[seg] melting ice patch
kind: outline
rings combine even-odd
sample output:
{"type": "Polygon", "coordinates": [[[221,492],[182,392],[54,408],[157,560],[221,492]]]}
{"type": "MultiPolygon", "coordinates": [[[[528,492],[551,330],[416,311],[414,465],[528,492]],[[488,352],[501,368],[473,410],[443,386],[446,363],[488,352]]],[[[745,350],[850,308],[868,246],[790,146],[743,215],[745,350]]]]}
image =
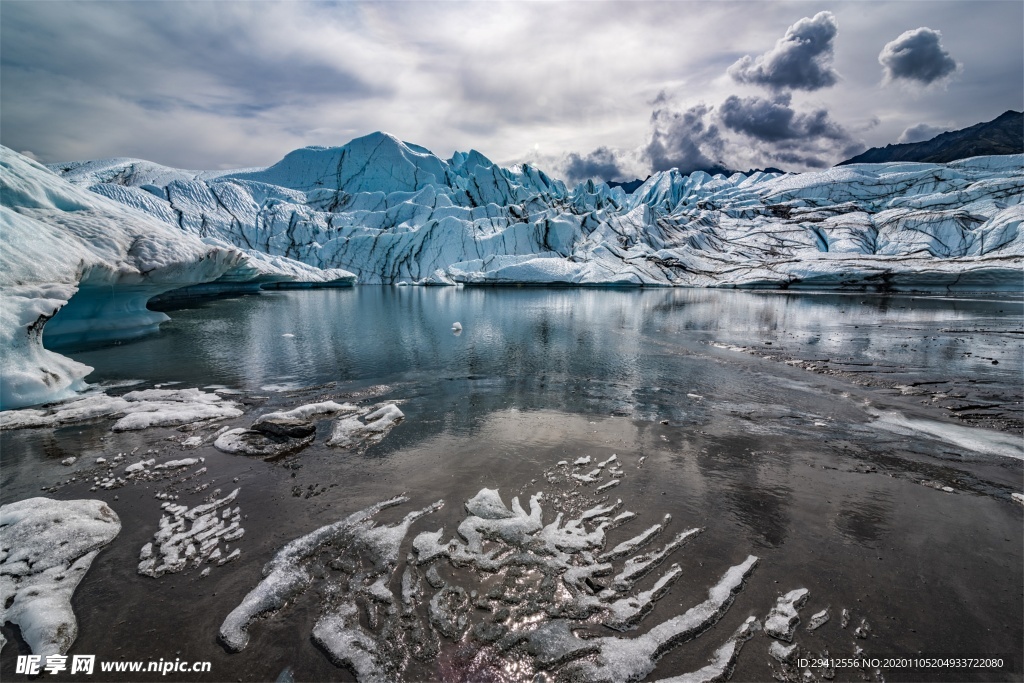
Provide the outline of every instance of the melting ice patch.
{"type": "Polygon", "coordinates": [[[766,634],[784,641],[791,642],[799,620],[798,610],[806,601],[808,594],[808,589],[796,589],[784,595],[779,597],[775,606],[766,619],[764,627],[766,634]]]}
{"type": "Polygon", "coordinates": [[[1024,444],[1018,436],[975,427],[968,427],[921,419],[909,418],[895,411],[871,411],[876,418],[873,424],[883,429],[903,435],[914,436],[924,434],[972,451],[1024,460],[1024,444]]]}
{"type": "Polygon", "coordinates": [[[325,401],[317,403],[302,405],[289,410],[268,413],[257,419],[250,429],[240,428],[231,429],[219,434],[214,444],[217,449],[228,453],[250,455],[270,460],[294,453],[314,442],[316,427],[312,419],[340,413],[352,413],[360,411],[358,407],[349,403],[339,404],[333,401],[325,401]]]}
{"type": "MultiPolygon", "coordinates": [[[[39,497],[3,505],[0,511],[0,623],[11,622],[19,626],[22,636],[34,654],[45,656],[66,653],[78,636],[77,621],[71,607],[73,593],[101,549],[111,542],[121,529],[120,519],[104,502],[97,500],[61,501],[39,497]]],[[[0,636],[0,649],[7,642],[0,636]]]]}
{"type": "MultiPolygon", "coordinates": [[[[352,670],[361,682],[399,680],[412,665],[434,667],[457,644],[476,648],[473,662],[496,667],[512,658],[528,660],[532,671],[550,670],[556,677],[591,680],[638,680],[653,672],[662,656],[672,648],[705,632],[725,615],[759,560],[752,555],[722,573],[702,602],[636,636],[581,638],[575,631],[601,624],[625,634],[639,629],[656,604],[684,574],[678,563],[662,568],[676,551],[703,531],[699,528],[684,529],[648,550],[669,525],[671,516],[606,550],[607,533],[637,517],[618,500],[599,502],[581,510],[578,483],[568,468],[556,466],[544,474],[548,482],[557,483],[561,493],[532,495],[525,506],[517,496],[507,505],[498,491],[484,488],[465,503],[465,514],[454,535],[447,538],[443,528],[409,536],[411,524],[443,507],[443,500],[411,512],[396,524],[378,524],[372,519],[379,511],[408,502],[404,495],[378,503],[286,544],[263,569],[263,579],[224,620],[218,637],[231,652],[245,648],[258,617],[282,610],[317,582],[317,594],[325,597],[311,637],[334,663],[352,670]],[[635,587],[646,574],[660,572],[647,591],[635,587]],[[410,548],[402,562],[402,548],[410,548]]],[[[678,680],[695,681],[727,678],[743,643],[761,626],[751,617],[717,649],[706,667],[678,680]]]]}
{"type": "Polygon", "coordinates": [[[238,428],[227,430],[217,436],[213,446],[224,452],[258,457],[270,460],[293,454],[314,442],[316,429],[313,419],[333,416],[339,416],[333,425],[331,435],[325,443],[329,446],[357,450],[382,441],[405,416],[392,401],[367,407],[329,401],[299,406],[289,410],[269,413],[262,416],[248,429],[238,428]]]}
{"type": "Polygon", "coordinates": [[[339,419],[334,425],[332,434],[326,445],[349,449],[356,449],[378,443],[386,437],[388,433],[404,419],[404,415],[394,403],[383,403],[368,409],[362,409],[352,415],[339,419]]]}
{"type": "Polygon", "coordinates": [[[151,542],[146,543],[140,551],[138,573],[156,578],[164,574],[181,572],[190,565],[194,568],[206,562],[222,565],[238,558],[241,552],[238,548],[231,550],[228,545],[242,538],[245,532],[241,525],[241,509],[237,506],[232,509],[230,505],[238,496],[240,489],[236,488],[224,498],[217,498],[219,490],[215,491],[208,502],[191,508],[170,502],[163,503],[161,507],[164,511],[159,523],[159,529],[151,542]]]}
{"type": "Polygon", "coordinates": [[[104,417],[119,418],[112,427],[113,431],[134,431],[156,426],[178,426],[201,421],[239,417],[243,414],[236,403],[224,399],[215,393],[209,393],[196,389],[169,390],[164,388],[129,392],[121,396],[110,396],[100,393],[42,407],[0,412],[0,430],[58,426],[104,417]]]}

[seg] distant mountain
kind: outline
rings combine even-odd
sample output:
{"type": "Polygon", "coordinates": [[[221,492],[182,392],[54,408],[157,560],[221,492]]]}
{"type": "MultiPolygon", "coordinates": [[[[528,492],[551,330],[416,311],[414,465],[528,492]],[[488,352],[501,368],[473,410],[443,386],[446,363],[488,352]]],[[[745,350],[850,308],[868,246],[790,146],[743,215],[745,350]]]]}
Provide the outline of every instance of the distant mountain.
{"type": "Polygon", "coordinates": [[[862,163],[880,163],[906,161],[936,163],[946,163],[975,156],[1017,154],[1024,153],[1024,113],[1010,110],[993,120],[960,130],[943,133],[925,142],[902,144],[890,144],[883,148],[872,148],[861,154],[836,165],[862,163]]]}
{"type": "MultiPolygon", "coordinates": [[[[631,194],[643,184],[647,180],[635,179],[634,180],[622,182],[616,181],[605,181],[609,188],[620,187],[623,189],[626,194],[631,194]]],[[[649,174],[646,178],[650,178],[649,174]]]]}

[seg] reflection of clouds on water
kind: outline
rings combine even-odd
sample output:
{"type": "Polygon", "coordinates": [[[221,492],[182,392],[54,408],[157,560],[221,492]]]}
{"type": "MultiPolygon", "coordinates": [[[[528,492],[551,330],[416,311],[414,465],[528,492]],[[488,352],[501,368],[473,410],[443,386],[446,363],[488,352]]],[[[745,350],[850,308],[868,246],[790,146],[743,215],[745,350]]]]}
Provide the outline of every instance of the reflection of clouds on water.
{"type": "Polygon", "coordinates": [[[887,497],[879,496],[869,499],[844,500],[830,525],[846,538],[858,544],[873,547],[878,543],[882,536],[888,532],[893,508],[891,501],[887,497]]]}
{"type": "Polygon", "coordinates": [[[727,448],[716,448],[709,453],[696,458],[696,463],[704,479],[713,483],[726,513],[745,529],[751,542],[762,547],[776,548],[785,544],[791,522],[790,508],[793,504],[793,493],[789,478],[790,466],[786,457],[772,451],[759,451],[734,445],[727,448]]]}
{"type": "MultiPolygon", "coordinates": [[[[716,340],[743,346],[771,338],[791,352],[886,359],[942,373],[977,363],[961,353],[998,356],[1001,364],[984,372],[1014,373],[1021,361],[993,340],[939,334],[925,344],[911,342],[947,326],[966,327],[1006,325],[992,319],[993,307],[1011,308],[1020,304],[859,295],[791,294],[698,290],[631,291],[530,289],[369,287],[340,290],[276,292],[175,311],[164,333],[129,344],[132,351],[97,349],[73,355],[107,375],[221,383],[239,389],[281,384],[285,375],[304,385],[412,376],[427,371],[436,377],[476,374],[524,380],[542,372],[557,382],[591,379],[634,387],[658,386],[682,390],[730,389],[729,379],[694,354],[688,343],[716,340]],[[460,337],[450,332],[453,319],[467,326],[460,337]]],[[[628,403],[630,396],[611,396],[628,403]]]]}
{"type": "Polygon", "coordinates": [[[792,493],[790,489],[785,487],[767,487],[755,481],[740,482],[733,485],[724,495],[728,502],[728,509],[738,521],[749,530],[749,537],[755,544],[770,547],[778,547],[784,544],[789,530],[790,519],[788,510],[792,493]]]}

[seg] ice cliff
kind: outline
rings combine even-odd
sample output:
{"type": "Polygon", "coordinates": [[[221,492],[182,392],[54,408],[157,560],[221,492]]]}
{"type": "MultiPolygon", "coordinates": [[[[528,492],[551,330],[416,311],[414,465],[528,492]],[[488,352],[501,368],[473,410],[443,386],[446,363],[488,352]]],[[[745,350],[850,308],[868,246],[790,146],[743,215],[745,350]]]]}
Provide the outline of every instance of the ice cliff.
{"type": "Polygon", "coordinates": [[[711,176],[700,171],[685,177],[674,170],[655,174],[631,194],[590,181],[572,188],[527,165],[501,168],[474,150],[444,161],[425,149],[376,132],[335,148],[311,147],[295,151],[268,168],[214,172],[184,171],[130,158],[52,165],[52,169],[73,183],[147,213],[184,232],[324,268],[343,268],[356,273],[361,283],[476,284],[522,283],[612,286],[700,286],[990,290],[1022,288],[1024,156],[977,157],[947,164],[903,163],[849,165],[822,172],[793,175],[762,173],[711,176]]]}
{"type": "Polygon", "coordinates": [[[130,338],[153,330],[168,316],[146,308],[151,297],[184,287],[208,286],[224,289],[241,289],[268,282],[352,282],[352,274],[342,271],[325,271],[283,258],[246,252],[217,239],[206,240],[179,230],[147,213],[72,185],[32,160],[0,146],[0,223],[3,246],[0,259],[0,409],[15,408],[67,398],[85,386],[83,379],[92,369],[43,347],[44,328],[49,346],[87,341],[130,338]]]}

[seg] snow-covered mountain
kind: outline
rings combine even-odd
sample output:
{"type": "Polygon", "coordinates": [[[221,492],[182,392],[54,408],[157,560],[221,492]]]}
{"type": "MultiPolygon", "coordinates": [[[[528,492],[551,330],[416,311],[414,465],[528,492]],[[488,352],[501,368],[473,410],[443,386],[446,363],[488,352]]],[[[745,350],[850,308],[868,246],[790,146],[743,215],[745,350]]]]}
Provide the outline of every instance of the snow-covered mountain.
{"type": "Polygon", "coordinates": [[[181,287],[244,290],[266,283],[351,284],[355,276],[342,270],[325,271],[279,257],[244,251],[217,239],[204,240],[124,204],[73,186],[34,161],[0,146],[0,223],[3,246],[0,255],[0,410],[66,398],[85,386],[82,379],[93,369],[42,347],[43,327],[49,346],[93,340],[122,339],[153,331],[168,316],[146,309],[150,298],[181,287]]]}
{"type": "Polygon", "coordinates": [[[129,158],[53,165],[51,169],[73,183],[148,214],[187,233],[323,268],[342,268],[356,273],[360,283],[467,284],[531,283],[612,286],[705,286],[930,289],[1021,289],[1024,248],[1020,227],[1024,214],[1024,156],[977,157],[948,164],[902,163],[846,166],[818,173],[711,176],[700,171],[684,177],[674,170],[653,175],[630,195],[601,183],[585,182],[571,189],[529,165],[501,168],[474,150],[444,161],[425,149],[376,132],[336,148],[311,147],[294,151],[269,168],[214,172],[184,171],[129,158]]]}

